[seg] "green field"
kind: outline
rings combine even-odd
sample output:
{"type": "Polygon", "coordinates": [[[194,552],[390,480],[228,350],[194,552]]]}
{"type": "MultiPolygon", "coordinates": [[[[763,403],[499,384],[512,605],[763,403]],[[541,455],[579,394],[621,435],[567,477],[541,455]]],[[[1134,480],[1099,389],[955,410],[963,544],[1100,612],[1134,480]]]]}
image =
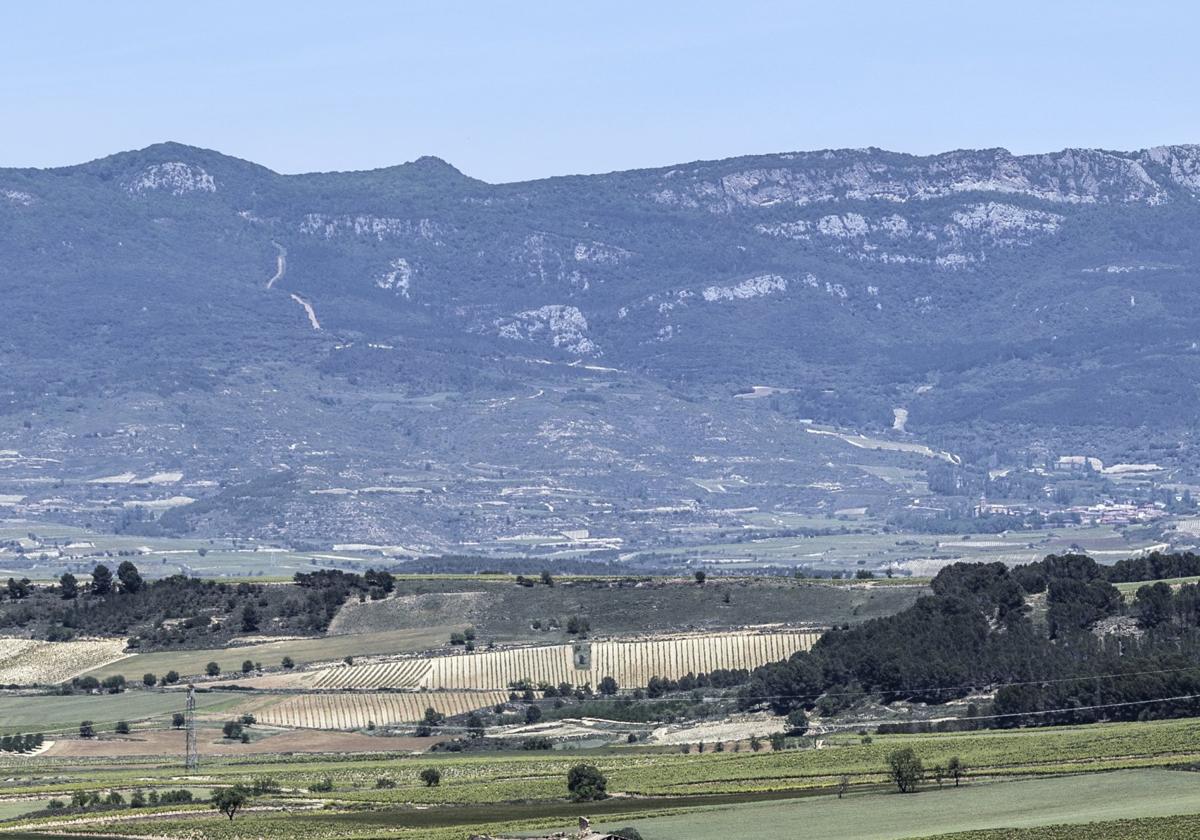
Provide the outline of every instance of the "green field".
{"type": "MultiPolygon", "coordinates": [[[[0,696],[0,733],[20,732],[75,733],[82,720],[94,720],[98,731],[109,730],[119,719],[133,723],[155,717],[165,724],[173,712],[182,710],[186,702],[182,691],[128,691],[120,694],[52,696],[0,696]]],[[[197,693],[197,709],[203,712],[217,712],[245,701],[244,695],[227,692],[197,693]]]]}
{"type": "Polygon", "coordinates": [[[1035,828],[1010,828],[986,830],[940,835],[934,840],[1178,840],[1200,836],[1200,814],[1174,817],[1165,817],[1055,825],[1035,828]]]}
{"type": "MultiPolygon", "coordinates": [[[[792,840],[798,837],[818,837],[824,840],[894,840],[989,828],[1018,828],[1093,821],[1195,814],[1200,812],[1200,778],[1191,773],[1167,770],[1142,770],[970,785],[963,787],[928,788],[914,795],[880,793],[852,796],[839,800],[831,795],[776,803],[756,803],[717,809],[702,809],[671,816],[629,821],[646,837],[658,840],[720,840],[745,836],[745,826],[753,826],[755,840],[792,840]]],[[[624,823],[606,823],[610,830],[624,823]]]]}

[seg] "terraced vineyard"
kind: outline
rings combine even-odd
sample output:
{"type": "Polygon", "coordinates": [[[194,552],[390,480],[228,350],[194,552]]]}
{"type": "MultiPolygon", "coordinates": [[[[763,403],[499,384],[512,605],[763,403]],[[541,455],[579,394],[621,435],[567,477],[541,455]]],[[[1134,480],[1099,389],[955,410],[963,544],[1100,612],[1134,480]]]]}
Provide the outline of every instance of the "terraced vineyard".
{"type": "Polygon", "coordinates": [[[349,729],[366,727],[369,723],[387,725],[419,722],[429,706],[448,716],[465,714],[476,709],[502,702],[507,699],[507,692],[491,692],[340,693],[329,692],[291,696],[255,712],[257,720],[265,724],[304,728],[329,729],[349,729]]]}
{"type": "Polygon", "coordinates": [[[720,669],[753,668],[810,648],[820,636],[820,631],[808,630],[771,633],[733,633],[697,635],[634,641],[606,641],[534,647],[324,668],[314,678],[304,674],[305,683],[320,689],[381,688],[452,690],[506,690],[515,682],[584,685],[596,686],[603,677],[611,676],[623,687],[645,686],[652,676],[677,679],[689,673],[700,674],[720,669]]]}
{"type": "Polygon", "coordinates": [[[126,658],[128,654],[124,653],[125,639],[80,640],[64,642],[51,642],[26,639],[0,638],[0,684],[50,684],[63,682],[92,669],[126,658]]]}

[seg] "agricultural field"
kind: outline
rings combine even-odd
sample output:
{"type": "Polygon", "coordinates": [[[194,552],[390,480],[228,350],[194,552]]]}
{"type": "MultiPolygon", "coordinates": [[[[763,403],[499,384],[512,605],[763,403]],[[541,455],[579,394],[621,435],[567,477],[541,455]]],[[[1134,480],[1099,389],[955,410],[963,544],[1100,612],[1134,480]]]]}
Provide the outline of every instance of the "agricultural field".
{"type": "MultiPolygon", "coordinates": [[[[823,748],[688,754],[635,747],[544,754],[406,755],[393,749],[393,739],[375,738],[382,752],[357,756],[267,754],[234,744],[219,754],[203,754],[200,773],[189,775],[180,768],[178,755],[128,764],[65,754],[0,760],[0,768],[10,781],[0,783],[0,798],[62,796],[78,789],[161,789],[183,785],[213,788],[270,776],[283,790],[230,823],[202,804],[155,818],[152,810],[72,818],[71,832],[189,838],[425,838],[464,840],[471,833],[545,832],[565,829],[576,815],[590,815],[603,826],[635,825],[646,838],[739,837],[751,822],[765,839],[795,837],[796,825],[805,825],[805,836],[894,840],[994,828],[1012,830],[1104,820],[1172,819],[1200,812],[1200,791],[1191,772],[1156,768],[1194,761],[1200,754],[1200,725],[1193,721],[928,736],[879,736],[869,745],[850,738],[831,741],[823,748]],[[915,748],[928,765],[959,755],[970,769],[961,789],[928,780],[914,796],[887,792],[884,770],[888,753],[904,745],[915,748]],[[609,791],[621,795],[601,803],[571,804],[564,799],[566,770],[582,759],[595,765],[609,778],[609,791]],[[441,771],[440,785],[423,785],[417,774],[429,766],[441,771]],[[833,796],[830,789],[843,774],[852,781],[846,800],[833,796]],[[332,790],[314,794],[307,788],[326,778],[332,790]],[[300,820],[295,817],[311,807],[321,810],[300,820]]],[[[5,823],[11,829],[66,829],[60,818],[5,823]]],[[[1043,837],[1088,836],[1058,833],[1043,837]]]]}
{"type": "Polygon", "coordinates": [[[91,669],[87,674],[100,678],[114,674],[124,675],[130,681],[139,680],[145,672],[161,675],[172,669],[184,677],[203,675],[208,662],[216,661],[224,674],[239,674],[242,661],[260,662],[266,667],[277,667],[284,656],[290,657],[298,667],[309,663],[338,660],[348,656],[367,656],[422,651],[444,644],[453,628],[449,627],[430,627],[357,634],[340,634],[309,638],[291,638],[218,648],[139,653],[122,660],[91,669]]]}
{"type": "Polygon", "coordinates": [[[317,729],[360,729],[374,725],[383,726],[418,723],[428,707],[447,716],[461,715],[505,701],[509,693],[504,691],[477,691],[472,692],[320,693],[290,695],[264,706],[255,713],[259,722],[270,725],[317,729]]]}
{"type": "MultiPolygon", "coordinates": [[[[166,727],[173,712],[181,711],[186,703],[183,691],[171,691],[130,691],[119,694],[75,695],[58,696],[13,694],[0,694],[0,733],[38,731],[48,733],[74,733],[82,720],[94,720],[98,730],[109,729],[118,719],[137,724],[145,722],[166,727]]],[[[236,708],[248,699],[243,695],[231,692],[198,692],[196,696],[198,709],[201,713],[213,713],[236,708]]]]}
{"type": "Polygon", "coordinates": [[[26,639],[0,638],[0,685],[16,684],[21,685],[62,683],[90,670],[125,659],[130,655],[125,652],[125,639],[82,639],[63,642],[50,642],[26,639]]]}
{"type": "MultiPolygon", "coordinates": [[[[1106,820],[1191,815],[1200,812],[1200,792],[1194,774],[1164,770],[1107,773],[929,789],[912,796],[899,796],[890,792],[859,795],[840,800],[833,796],[695,810],[676,815],[629,821],[646,837],[658,840],[715,840],[743,836],[744,825],[753,825],[757,840],[794,840],[798,825],[804,825],[803,836],[834,840],[896,840],[980,829],[1025,829],[1038,826],[1106,820]]],[[[989,832],[981,835],[988,840],[1009,840],[1007,833],[989,832]]],[[[1048,834],[1070,838],[1111,835],[1048,834]]],[[[614,829],[625,823],[612,822],[604,827],[614,829]]]]}
{"type": "Polygon", "coordinates": [[[813,631],[712,634],[648,640],[578,642],[573,645],[540,646],[442,656],[418,660],[336,666],[300,676],[306,685],[316,688],[394,688],[456,690],[504,690],[519,682],[597,686],[602,678],[612,676],[621,687],[645,686],[653,676],[671,679],[723,669],[751,669],[766,663],[785,659],[797,651],[810,649],[821,633],[813,631]]]}

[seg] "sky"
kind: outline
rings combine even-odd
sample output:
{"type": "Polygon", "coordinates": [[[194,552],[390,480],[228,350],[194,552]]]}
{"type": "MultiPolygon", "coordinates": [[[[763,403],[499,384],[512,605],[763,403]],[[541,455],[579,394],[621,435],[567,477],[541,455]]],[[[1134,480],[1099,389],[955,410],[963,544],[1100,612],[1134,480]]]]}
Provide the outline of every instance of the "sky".
{"type": "Polygon", "coordinates": [[[44,0],[6,6],[0,65],[0,166],[59,166],[168,140],[212,148],[286,173],[375,168],[435,154],[475,177],[494,182],[617,170],[778,151],[874,146],[913,153],[1002,146],[1020,154],[1074,146],[1137,149],[1159,144],[1200,142],[1200,52],[1195,46],[1200,4],[1157,0],[1064,2],[826,2],[558,0],[554,2],[408,2],[275,0],[182,2],[44,0]]]}

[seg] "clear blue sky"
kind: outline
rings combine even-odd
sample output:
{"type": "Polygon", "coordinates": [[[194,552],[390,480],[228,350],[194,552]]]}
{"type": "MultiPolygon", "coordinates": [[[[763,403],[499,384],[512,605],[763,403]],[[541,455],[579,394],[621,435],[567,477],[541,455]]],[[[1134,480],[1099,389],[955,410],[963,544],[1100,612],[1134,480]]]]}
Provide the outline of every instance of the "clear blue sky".
{"type": "Polygon", "coordinates": [[[428,154],[441,156],[471,175],[495,182],[776,151],[868,145],[918,153],[998,145],[1022,153],[1080,146],[1130,149],[1165,143],[1200,142],[1199,4],[1188,2],[919,2],[683,2],[564,0],[553,2],[324,2],[248,0],[237,2],[52,2],[7,4],[0,62],[0,166],[60,166],[167,139],[213,148],[287,172],[378,167],[428,154]]]}

